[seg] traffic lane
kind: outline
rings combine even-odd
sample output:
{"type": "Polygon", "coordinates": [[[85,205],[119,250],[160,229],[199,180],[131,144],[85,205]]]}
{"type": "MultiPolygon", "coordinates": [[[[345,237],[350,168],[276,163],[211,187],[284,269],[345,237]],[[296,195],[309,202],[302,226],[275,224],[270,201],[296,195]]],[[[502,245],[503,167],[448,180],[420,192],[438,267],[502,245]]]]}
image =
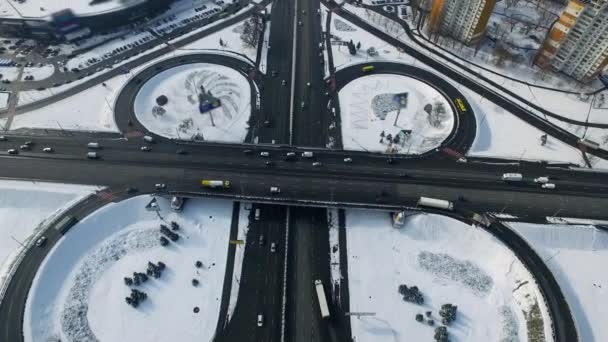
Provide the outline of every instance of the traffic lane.
{"type": "Polygon", "coordinates": [[[487,171],[475,165],[471,168],[466,164],[455,164],[457,168],[449,169],[435,168],[431,166],[420,166],[416,168],[406,169],[396,166],[392,167],[388,165],[374,166],[359,165],[355,168],[346,163],[332,164],[321,162],[320,158],[291,161],[275,161],[270,158],[261,158],[255,157],[243,158],[241,152],[232,150],[232,156],[226,153],[218,155],[205,153],[191,153],[186,156],[177,155],[171,151],[167,153],[155,151],[141,152],[136,145],[130,150],[115,150],[111,147],[101,150],[91,150],[77,145],[71,149],[65,148],[50,154],[39,152],[21,152],[20,156],[2,156],[17,163],[30,158],[37,158],[58,161],[92,163],[121,163],[168,167],[172,165],[200,169],[200,177],[206,178],[205,172],[234,168],[240,168],[251,173],[280,173],[305,176],[312,174],[317,176],[323,175],[329,178],[338,176],[363,177],[383,177],[392,178],[404,183],[431,184],[443,184],[450,187],[453,182],[460,185],[468,184],[472,187],[478,188],[486,186],[509,191],[531,191],[567,194],[594,194],[605,197],[608,184],[597,179],[574,178],[568,173],[550,178],[552,183],[556,184],[556,189],[542,189],[540,183],[535,183],[534,178],[547,174],[527,175],[522,182],[503,182],[502,175],[503,170],[487,171]],[[101,160],[86,160],[86,153],[96,151],[101,160]],[[321,166],[313,166],[315,161],[321,163],[321,166]],[[269,160],[273,166],[265,166],[269,160]]]}
{"type": "Polygon", "coordinates": [[[166,183],[169,190],[203,193],[218,196],[253,196],[259,199],[267,198],[272,201],[284,201],[291,204],[294,199],[312,201],[334,201],[357,204],[372,204],[376,203],[402,206],[414,202],[420,195],[454,200],[462,196],[468,201],[489,211],[500,211],[506,202],[495,199],[488,204],[488,195],[500,197],[511,193],[517,204],[514,210],[521,214],[525,214],[526,210],[532,208],[536,214],[551,215],[561,208],[561,216],[572,215],[579,217],[599,218],[607,215],[601,213],[601,206],[605,206],[608,199],[599,196],[591,197],[584,193],[578,194],[566,194],[562,192],[546,190],[541,192],[534,188],[500,185],[495,189],[491,186],[481,186],[474,182],[464,185],[456,181],[445,185],[413,183],[402,183],[383,176],[357,178],[344,175],[325,175],[321,173],[278,173],[273,170],[255,172],[243,172],[239,169],[202,170],[185,168],[176,165],[159,167],[151,164],[145,166],[140,164],[106,163],[92,161],[88,163],[54,160],[21,159],[17,163],[5,162],[0,170],[0,177],[23,179],[33,179],[50,181],[121,186],[136,186],[145,191],[154,191],[154,183],[166,183]],[[202,178],[215,179],[230,179],[233,184],[232,189],[223,192],[201,189],[199,185],[202,178]],[[269,190],[271,186],[280,186],[282,194],[272,195],[269,190]],[[566,209],[559,199],[568,197],[570,204],[566,209]],[[541,203],[545,209],[540,208],[541,203]]]}

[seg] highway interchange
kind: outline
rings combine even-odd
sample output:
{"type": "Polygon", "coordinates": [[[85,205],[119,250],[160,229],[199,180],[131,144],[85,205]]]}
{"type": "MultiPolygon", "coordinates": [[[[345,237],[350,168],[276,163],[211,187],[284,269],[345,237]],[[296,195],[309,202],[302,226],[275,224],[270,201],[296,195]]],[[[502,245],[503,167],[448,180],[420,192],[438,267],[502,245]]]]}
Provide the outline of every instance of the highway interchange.
{"type": "MultiPolygon", "coordinates": [[[[348,319],[321,320],[311,281],[318,279],[329,285],[329,251],[326,207],[396,210],[407,208],[418,210],[416,202],[421,195],[455,201],[455,212],[443,213],[471,223],[472,213],[508,213],[528,222],[544,222],[547,215],[608,220],[608,183],[603,173],[571,171],[568,166],[523,161],[470,158],[468,163],[460,163],[438,150],[419,156],[387,156],[383,154],[327,149],[329,119],[328,100],[337,101],[337,91],[351,80],[363,75],[359,65],[331,72],[337,88],[332,90],[323,77],[323,64],[318,45],[327,39],[321,31],[320,1],[278,0],[273,3],[267,74],[253,73],[251,65],[238,59],[208,55],[196,55],[172,58],[156,64],[133,77],[118,97],[115,108],[115,120],[122,134],[29,130],[6,132],[7,141],[0,141],[1,178],[107,185],[116,200],[127,197],[126,188],[133,187],[144,193],[156,193],[155,182],[168,185],[161,195],[204,196],[235,199],[238,206],[253,201],[252,210],[260,209],[261,219],[250,218],[251,241],[247,240],[238,305],[228,324],[225,310],[226,286],[222,300],[223,307],[216,334],[218,341],[347,341],[351,338],[348,319]],[[252,99],[260,88],[261,106],[253,109],[249,135],[245,144],[222,144],[172,141],[148,132],[133,114],[133,99],[142,83],[171,66],[196,62],[218,63],[239,70],[252,83],[252,99]],[[200,188],[199,181],[203,179],[230,179],[233,188],[222,191],[200,188]],[[313,151],[321,167],[313,167],[310,159],[284,160],[287,152],[313,151]],[[522,172],[526,178],[521,185],[506,184],[500,177],[505,172],[522,172]],[[550,176],[558,186],[555,190],[542,189],[531,180],[540,176],[550,176]],[[91,141],[101,142],[98,160],[86,160],[87,145],[91,141]],[[34,142],[32,150],[12,156],[5,152],[30,140],[34,142]],[[149,153],[140,152],[143,133],[155,137],[149,153]],[[262,329],[255,328],[255,318],[262,307],[267,321],[262,329]],[[279,246],[277,254],[269,254],[268,241],[277,241],[279,246]],[[263,151],[270,153],[271,168],[258,155],[263,151]],[[269,192],[270,186],[279,186],[282,192],[276,196],[269,192]],[[55,152],[51,154],[41,152],[44,146],[52,146],[55,152]],[[142,133],[127,139],[123,137],[133,132],[142,133]],[[257,238],[262,234],[266,242],[262,245],[257,238]],[[346,157],[353,159],[352,164],[343,162],[346,157]]],[[[524,263],[536,273],[550,308],[558,341],[576,340],[576,331],[562,295],[550,273],[532,249],[496,221],[486,228],[519,253],[524,263]]],[[[503,96],[485,89],[374,28],[330,2],[333,14],[343,16],[475,91],[482,91],[487,99],[500,105],[551,135],[572,145],[576,145],[575,137],[543,121],[503,96]]],[[[29,286],[47,250],[30,249],[7,289],[8,296],[0,303],[1,341],[20,341],[23,310],[29,286]]],[[[413,76],[431,84],[453,101],[457,98],[466,99],[446,81],[421,69],[389,63],[373,63],[377,71],[413,76]]],[[[444,145],[464,154],[471,145],[476,133],[474,114],[468,104],[466,113],[454,108],[458,124],[444,145]]],[[[45,106],[106,80],[120,72],[115,69],[94,78],[66,93],[17,109],[17,113],[45,106]]],[[[107,202],[95,197],[67,212],[80,218],[107,202]]],[[[252,8],[215,27],[192,36],[189,42],[244,19],[254,12],[252,8]]],[[[167,53],[172,48],[168,46],[149,55],[143,55],[126,65],[131,68],[167,53]]],[[[332,305],[332,313],[344,313],[348,307],[348,287],[341,290],[340,305],[332,305]]],[[[60,238],[59,233],[47,234],[50,247],[60,238]]],[[[608,156],[607,151],[592,151],[600,157],[608,156]]]]}

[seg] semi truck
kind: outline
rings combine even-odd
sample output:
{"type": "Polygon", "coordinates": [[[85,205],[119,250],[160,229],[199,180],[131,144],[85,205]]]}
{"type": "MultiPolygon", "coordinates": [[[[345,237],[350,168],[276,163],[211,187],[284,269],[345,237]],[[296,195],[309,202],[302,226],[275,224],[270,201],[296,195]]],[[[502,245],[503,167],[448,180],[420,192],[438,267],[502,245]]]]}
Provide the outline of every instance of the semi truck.
{"type": "Polygon", "coordinates": [[[206,188],[219,188],[228,189],[232,186],[231,185],[230,181],[226,180],[201,180],[201,186],[205,187],[206,188]]]}
{"type": "Polygon", "coordinates": [[[321,280],[315,280],[315,287],[319,303],[321,315],[322,318],[328,318],[330,315],[328,306],[326,298],[324,291],[324,288],[321,280]]]}
{"type": "Polygon", "coordinates": [[[65,234],[71,227],[77,223],[77,219],[75,217],[71,216],[66,216],[61,219],[61,220],[54,224],[54,229],[58,231],[62,234],[65,234]]]}
{"type": "Polygon", "coordinates": [[[441,209],[448,210],[453,210],[453,203],[449,201],[445,200],[426,197],[420,197],[418,201],[418,206],[423,206],[441,209]]]}

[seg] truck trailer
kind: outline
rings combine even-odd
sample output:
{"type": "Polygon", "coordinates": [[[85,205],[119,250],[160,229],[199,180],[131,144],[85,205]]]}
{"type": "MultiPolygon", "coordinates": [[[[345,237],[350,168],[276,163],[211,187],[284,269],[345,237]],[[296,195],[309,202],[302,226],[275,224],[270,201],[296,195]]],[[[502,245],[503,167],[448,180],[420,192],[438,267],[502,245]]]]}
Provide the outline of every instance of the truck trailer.
{"type": "Polygon", "coordinates": [[[230,181],[226,180],[202,180],[200,185],[206,188],[218,188],[229,189],[231,186],[230,181]]]}
{"type": "Polygon", "coordinates": [[[449,201],[445,200],[426,197],[421,197],[418,201],[418,205],[421,206],[431,207],[440,209],[449,210],[453,210],[453,203],[449,201]]]}
{"type": "Polygon", "coordinates": [[[315,287],[319,303],[321,315],[322,318],[328,318],[330,315],[328,306],[323,286],[322,281],[317,279],[316,281],[315,279],[315,287]]]}

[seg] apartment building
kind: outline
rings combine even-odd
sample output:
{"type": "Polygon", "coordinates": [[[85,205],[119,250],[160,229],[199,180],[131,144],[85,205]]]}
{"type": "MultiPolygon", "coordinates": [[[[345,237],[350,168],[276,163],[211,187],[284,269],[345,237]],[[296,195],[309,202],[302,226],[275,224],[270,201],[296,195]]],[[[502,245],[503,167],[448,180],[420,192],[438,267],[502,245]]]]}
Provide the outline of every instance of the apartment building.
{"type": "Polygon", "coordinates": [[[471,45],[480,41],[485,32],[486,26],[497,0],[434,0],[430,15],[429,30],[430,34],[440,34],[449,36],[466,44],[471,45]]]}
{"type": "Polygon", "coordinates": [[[550,68],[568,75],[582,82],[588,82],[599,74],[608,63],[608,0],[570,0],[567,6],[548,34],[542,47],[537,56],[535,63],[542,68],[550,68]]]}

